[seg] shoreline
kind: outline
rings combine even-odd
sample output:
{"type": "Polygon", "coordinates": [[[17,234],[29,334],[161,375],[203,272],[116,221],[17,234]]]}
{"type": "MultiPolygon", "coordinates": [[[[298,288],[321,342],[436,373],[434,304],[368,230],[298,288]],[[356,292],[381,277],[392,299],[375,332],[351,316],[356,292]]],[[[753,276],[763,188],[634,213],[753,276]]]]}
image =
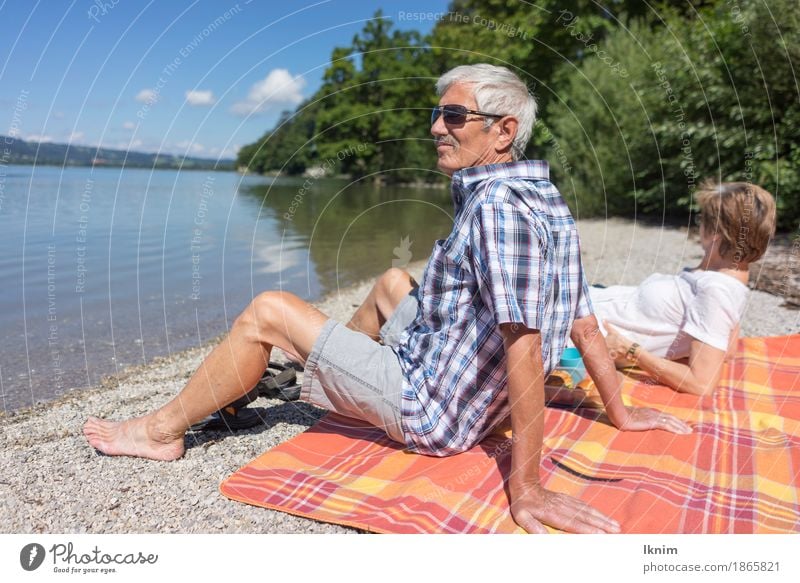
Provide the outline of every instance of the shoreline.
{"type": "MultiPolygon", "coordinates": [[[[187,438],[186,456],[171,463],[98,455],[86,442],[80,429],[88,415],[117,419],[145,414],[175,395],[218,340],[220,336],[199,346],[156,359],[148,364],[131,366],[91,388],[70,391],[57,399],[0,415],[4,429],[0,434],[0,458],[6,470],[0,484],[0,494],[6,502],[6,510],[0,518],[0,533],[350,533],[358,531],[230,501],[217,491],[222,480],[271,447],[294,436],[313,424],[325,412],[306,403],[259,399],[250,406],[265,407],[266,425],[230,434],[209,433],[187,438]]],[[[684,229],[660,228],[615,219],[578,222],[587,275],[591,283],[634,285],[656,270],[669,273],[699,260],[699,245],[684,229]]],[[[742,328],[745,336],[780,335],[798,332],[800,310],[782,306],[784,297],[751,290],[742,328]]],[[[330,316],[345,321],[370,290],[375,278],[342,289],[313,304],[330,316]]],[[[419,280],[425,260],[406,267],[419,280]]],[[[284,362],[286,358],[277,349],[270,359],[284,362]]]]}
{"type": "MultiPolygon", "coordinates": [[[[260,398],[250,406],[264,408],[265,425],[229,434],[217,433],[186,434],[187,455],[173,462],[154,462],[141,459],[103,456],[94,451],[83,438],[82,427],[89,414],[115,420],[144,414],[173,397],[223,335],[198,346],[155,359],[151,363],[129,367],[118,374],[105,377],[98,387],[70,391],[57,399],[0,415],[5,430],[0,433],[0,454],[6,477],[0,480],[0,494],[6,502],[6,512],[0,515],[0,533],[353,533],[359,531],[234,502],[223,497],[218,490],[221,481],[266,450],[308,429],[325,411],[306,403],[260,398]]],[[[373,277],[330,295],[313,304],[330,316],[343,320],[368,293],[374,282],[373,277]]],[[[418,278],[426,262],[411,263],[407,268],[418,278]]],[[[280,349],[274,349],[271,360],[287,361],[280,349]]]]}

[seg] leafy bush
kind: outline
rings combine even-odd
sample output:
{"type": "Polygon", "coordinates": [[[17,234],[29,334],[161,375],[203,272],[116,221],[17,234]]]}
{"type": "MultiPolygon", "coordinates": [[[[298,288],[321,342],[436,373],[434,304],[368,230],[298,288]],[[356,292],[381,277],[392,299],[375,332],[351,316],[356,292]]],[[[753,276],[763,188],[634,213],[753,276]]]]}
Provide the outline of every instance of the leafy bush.
{"type": "Polygon", "coordinates": [[[560,188],[578,216],[597,215],[647,216],[685,221],[693,203],[693,191],[702,179],[753,181],[776,194],[781,228],[796,228],[800,219],[800,85],[793,65],[800,62],[800,19],[795,0],[697,0],[687,3],[616,0],[603,6],[590,0],[544,0],[535,5],[517,0],[455,0],[426,39],[413,31],[394,31],[379,11],[349,46],[335,49],[320,90],[293,113],[287,111],[273,130],[239,152],[238,163],[256,172],[279,171],[298,174],[315,167],[329,173],[379,177],[387,181],[435,180],[435,155],[429,139],[428,108],[436,101],[432,88],[436,76],[458,64],[486,61],[513,67],[537,95],[541,110],[528,155],[549,159],[560,188]]]}
{"type": "Polygon", "coordinates": [[[734,11],[730,3],[721,3],[690,19],[676,13],[666,13],[663,26],[653,27],[638,20],[609,34],[603,46],[628,71],[629,77],[621,80],[601,59],[585,59],[578,67],[558,72],[559,100],[553,102],[546,115],[552,135],[547,154],[552,156],[554,142],[567,153],[568,169],[556,164],[562,190],[574,196],[576,212],[683,217],[692,205],[692,192],[702,178],[749,181],[761,184],[777,196],[780,226],[794,228],[800,218],[800,185],[798,179],[798,90],[791,64],[800,62],[800,26],[792,0],[779,0],[769,3],[742,0],[734,11]],[[773,14],[782,14],[780,23],[773,19],[773,14]]]}

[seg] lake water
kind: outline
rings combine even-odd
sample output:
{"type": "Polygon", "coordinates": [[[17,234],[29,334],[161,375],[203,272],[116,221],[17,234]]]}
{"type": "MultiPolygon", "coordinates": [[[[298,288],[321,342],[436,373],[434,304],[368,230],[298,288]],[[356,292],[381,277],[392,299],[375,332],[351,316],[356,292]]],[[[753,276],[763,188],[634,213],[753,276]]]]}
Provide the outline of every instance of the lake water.
{"type": "Polygon", "coordinates": [[[96,385],[103,376],[206,341],[225,331],[250,300],[262,290],[284,289],[310,301],[388,269],[428,257],[434,240],[446,237],[452,227],[452,204],[447,189],[375,187],[372,183],[325,179],[244,177],[234,173],[132,169],[1,166],[0,173],[0,389],[4,411],[55,398],[72,389],[96,385]]]}

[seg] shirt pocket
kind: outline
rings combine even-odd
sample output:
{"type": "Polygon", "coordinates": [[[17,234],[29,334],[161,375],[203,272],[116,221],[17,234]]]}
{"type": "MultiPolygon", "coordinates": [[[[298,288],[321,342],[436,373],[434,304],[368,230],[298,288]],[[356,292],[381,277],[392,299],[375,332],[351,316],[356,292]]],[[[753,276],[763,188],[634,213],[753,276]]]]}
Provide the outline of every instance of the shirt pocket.
{"type": "Polygon", "coordinates": [[[463,267],[469,256],[469,247],[467,238],[454,231],[447,239],[440,239],[435,241],[432,256],[439,255],[449,264],[463,267]]]}
{"type": "Polygon", "coordinates": [[[424,296],[428,297],[434,304],[430,306],[436,310],[452,310],[454,305],[458,300],[457,295],[465,288],[469,288],[473,278],[469,266],[467,246],[456,237],[451,236],[446,239],[438,239],[434,244],[422,287],[424,296]]]}

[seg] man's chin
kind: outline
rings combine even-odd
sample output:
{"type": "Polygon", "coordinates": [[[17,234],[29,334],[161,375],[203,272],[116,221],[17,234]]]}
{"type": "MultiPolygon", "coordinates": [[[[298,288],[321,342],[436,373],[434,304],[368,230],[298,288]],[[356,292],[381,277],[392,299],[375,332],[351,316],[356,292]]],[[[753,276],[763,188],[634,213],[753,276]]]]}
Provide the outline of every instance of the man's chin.
{"type": "Polygon", "coordinates": [[[460,169],[450,161],[447,160],[446,157],[440,157],[437,162],[437,168],[443,173],[451,177],[456,171],[460,169]]]}

